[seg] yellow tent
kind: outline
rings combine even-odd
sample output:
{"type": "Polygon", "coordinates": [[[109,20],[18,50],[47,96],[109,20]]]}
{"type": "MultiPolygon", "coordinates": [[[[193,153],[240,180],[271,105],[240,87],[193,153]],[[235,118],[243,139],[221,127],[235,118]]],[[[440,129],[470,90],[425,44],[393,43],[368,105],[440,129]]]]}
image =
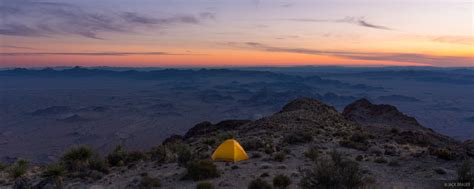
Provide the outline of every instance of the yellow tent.
{"type": "Polygon", "coordinates": [[[230,162],[236,162],[249,159],[249,158],[242,146],[235,140],[233,139],[228,139],[218,146],[218,147],[211,156],[212,160],[218,160],[230,162]]]}

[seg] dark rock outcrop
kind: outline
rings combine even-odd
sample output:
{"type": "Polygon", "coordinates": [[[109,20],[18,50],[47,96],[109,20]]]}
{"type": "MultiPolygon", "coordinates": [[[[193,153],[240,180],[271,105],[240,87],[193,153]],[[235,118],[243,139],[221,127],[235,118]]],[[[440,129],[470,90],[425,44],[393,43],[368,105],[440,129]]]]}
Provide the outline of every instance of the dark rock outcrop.
{"type": "Polygon", "coordinates": [[[345,107],[342,115],[346,118],[357,122],[362,124],[379,125],[390,126],[399,128],[403,129],[414,130],[421,130],[426,129],[418,123],[414,117],[408,116],[399,111],[396,107],[389,105],[384,104],[378,105],[372,103],[366,99],[360,99],[345,107]]]}

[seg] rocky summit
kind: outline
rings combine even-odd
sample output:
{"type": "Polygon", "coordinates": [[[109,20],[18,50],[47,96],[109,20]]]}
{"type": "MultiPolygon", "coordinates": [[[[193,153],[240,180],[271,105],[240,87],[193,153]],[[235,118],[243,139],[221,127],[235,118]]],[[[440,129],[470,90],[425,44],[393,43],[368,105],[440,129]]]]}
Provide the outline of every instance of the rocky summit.
{"type": "Polygon", "coordinates": [[[300,98],[290,102],[275,114],[256,120],[229,120],[213,124],[209,122],[199,123],[182,136],[174,135],[148,151],[139,151],[118,146],[108,154],[98,154],[92,148],[85,146],[77,146],[66,152],[57,164],[49,165],[29,165],[27,161],[18,161],[10,165],[0,165],[0,187],[73,188],[92,188],[96,187],[115,188],[287,188],[441,188],[445,182],[468,182],[473,179],[473,172],[474,146],[472,141],[460,142],[426,128],[419,124],[416,119],[400,112],[394,106],[373,104],[364,98],[349,104],[341,114],[334,108],[319,101],[309,98],[300,98]],[[229,138],[236,139],[243,147],[249,156],[249,160],[232,163],[211,161],[210,156],[220,143],[229,138]]]}

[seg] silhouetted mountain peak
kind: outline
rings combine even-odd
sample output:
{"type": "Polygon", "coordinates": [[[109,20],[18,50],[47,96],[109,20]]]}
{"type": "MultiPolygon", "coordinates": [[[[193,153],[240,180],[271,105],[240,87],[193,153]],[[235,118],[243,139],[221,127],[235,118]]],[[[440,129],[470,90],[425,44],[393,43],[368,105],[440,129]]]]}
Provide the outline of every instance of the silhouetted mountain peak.
{"type": "Polygon", "coordinates": [[[287,112],[302,110],[310,111],[321,114],[328,113],[334,114],[338,112],[334,108],[319,101],[315,99],[309,98],[299,98],[297,99],[292,101],[283,107],[280,113],[287,112]]]}
{"type": "Polygon", "coordinates": [[[398,110],[395,106],[383,104],[372,104],[368,99],[362,98],[350,104],[344,108],[343,115],[345,118],[364,124],[379,125],[379,124],[391,126],[398,127],[405,129],[417,129],[424,128],[418,123],[416,119],[410,116],[404,114],[398,110]]]}

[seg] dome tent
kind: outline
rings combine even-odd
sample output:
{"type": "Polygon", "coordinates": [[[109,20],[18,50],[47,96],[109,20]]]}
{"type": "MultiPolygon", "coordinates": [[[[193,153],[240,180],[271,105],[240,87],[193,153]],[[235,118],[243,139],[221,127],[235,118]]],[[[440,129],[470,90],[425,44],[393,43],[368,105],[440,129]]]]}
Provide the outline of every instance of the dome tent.
{"type": "Polygon", "coordinates": [[[249,158],[242,146],[235,140],[233,139],[228,139],[218,146],[218,147],[214,152],[211,157],[212,160],[217,161],[236,162],[249,159],[249,158]]]}

